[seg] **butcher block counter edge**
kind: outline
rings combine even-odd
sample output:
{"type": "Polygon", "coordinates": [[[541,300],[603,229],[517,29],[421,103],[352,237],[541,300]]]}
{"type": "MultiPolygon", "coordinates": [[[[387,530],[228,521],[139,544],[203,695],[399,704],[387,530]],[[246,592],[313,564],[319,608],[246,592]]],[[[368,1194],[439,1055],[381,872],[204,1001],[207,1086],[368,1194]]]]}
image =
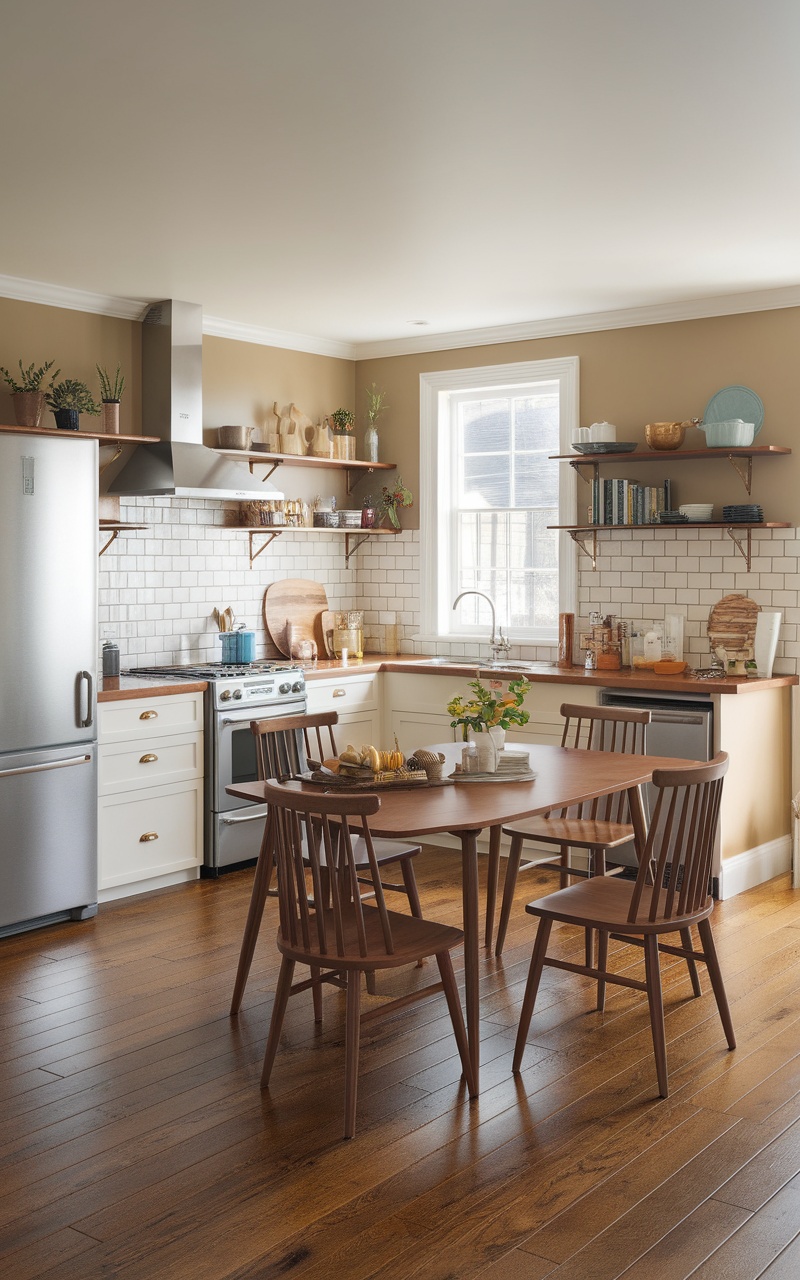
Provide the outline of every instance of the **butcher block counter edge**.
{"type": "Polygon", "coordinates": [[[120,677],[104,677],[100,682],[98,690],[98,702],[105,702],[143,698],[150,698],[199,692],[205,692],[208,683],[204,681],[180,680],[173,682],[161,682],[156,678],[122,676],[120,677]]]}
{"type": "Polygon", "coordinates": [[[392,656],[367,654],[362,660],[349,660],[346,664],[333,660],[304,665],[306,680],[353,676],[382,671],[401,673],[475,677],[479,673],[482,680],[518,678],[524,676],[533,683],[549,683],[611,687],[646,692],[679,692],[693,694],[743,694],[796,685],[800,682],[798,676],[776,674],[769,678],[723,677],[712,679],[698,679],[689,675],[659,676],[650,671],[611,670],[587,671],[582,667],[561,668],[538,663],[535,669],[524,672],[485,667],[455,659],[451,662],[431,664],[428,657],[413,655],[392,656]]]}

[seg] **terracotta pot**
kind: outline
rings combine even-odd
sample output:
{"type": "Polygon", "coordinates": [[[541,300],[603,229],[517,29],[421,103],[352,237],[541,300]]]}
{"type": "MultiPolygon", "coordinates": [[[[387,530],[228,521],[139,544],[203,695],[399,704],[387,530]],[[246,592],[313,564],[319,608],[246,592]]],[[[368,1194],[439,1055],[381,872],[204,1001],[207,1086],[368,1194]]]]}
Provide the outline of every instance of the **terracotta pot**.
{"type": "Polygon", "coordinates": [[[17,392],[12,395],[16,424],[25,427],[39,427],[45,403],[45,396],[43,392],[35,391],[28,392],[17,392]]]}
{"type": "Polygon", "coordinates": [[[120,406],[119,401],[102,401],[101,406],[101,431],[105,434],[119,434],[120,427],[119,422],[119,414],[120,406]]]}

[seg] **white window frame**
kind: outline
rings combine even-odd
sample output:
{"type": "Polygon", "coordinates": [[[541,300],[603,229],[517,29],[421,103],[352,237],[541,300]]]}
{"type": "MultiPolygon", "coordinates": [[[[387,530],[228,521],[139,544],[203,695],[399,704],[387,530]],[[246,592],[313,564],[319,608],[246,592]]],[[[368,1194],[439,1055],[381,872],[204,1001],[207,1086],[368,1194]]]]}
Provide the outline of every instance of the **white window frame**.
{"type": "MultiPolygon", "coordinates": [[[[451,607],[456,594],[452,585],[450,538],[450,501],[452,467],[449,455],[449,432],[439,427],[449,416],[449,396],[455,392],[496,393],[505,388],[546,382],[559,384],[559,453],[568,455],[573,431],[579,424],[579,357],[564,358],[440,371],[420,375],[420,561],[421,583],[419,640],[430,642],[443,641],[463,642],[485,637],[485,627],[465,627],[451,607]]],[[[576,612],[577,588],[577,548],[568,533],[560,532],[559,537],[559,612],[576,612]]],[[[576,485],[575,468],[563,465],[559,474],[559,525],[575,523],[576,485]]],[[[557,629],[533,628],[514,628],[509,638],[515,644],[548,645],[557,643],[557,629]]]]}

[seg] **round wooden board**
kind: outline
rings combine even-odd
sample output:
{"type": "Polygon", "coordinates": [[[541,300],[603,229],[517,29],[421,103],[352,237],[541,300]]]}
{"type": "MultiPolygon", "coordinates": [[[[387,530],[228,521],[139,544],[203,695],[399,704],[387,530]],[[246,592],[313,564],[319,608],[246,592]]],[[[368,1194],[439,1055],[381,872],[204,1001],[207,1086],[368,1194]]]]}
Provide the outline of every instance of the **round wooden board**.
{"type": "Polygon", "coordinates": [[[287,579],[271,583],[265,590],[263,605],[265,627],[274,644],[284,656],[290,656],[287,634],[287,624],[292,626],[295,640],[309,640],[316,643],[319,657],[324,657],[326,652],[321,623],[321,613],[329,608],[325,588],[314,580],[296,579],[287,579]]]}
{"type": "Polygon", "coordinates": [[[709,614],[707,626],[707,633],[712,651],[716,653],[718,649],[724,649],[731,658],[735,655],[747,658],[752,657],[757,619],[761,607],[748,596],[733,594],[722,597],[712,608],[709,614]]]}

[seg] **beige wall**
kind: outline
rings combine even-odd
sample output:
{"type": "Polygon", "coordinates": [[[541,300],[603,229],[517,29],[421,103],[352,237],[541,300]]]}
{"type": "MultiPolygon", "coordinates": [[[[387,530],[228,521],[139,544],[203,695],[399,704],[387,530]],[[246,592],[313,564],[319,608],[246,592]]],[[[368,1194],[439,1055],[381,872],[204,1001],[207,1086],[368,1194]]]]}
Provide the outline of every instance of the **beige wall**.
{"type": "MultiPolygon", "coordinates": [[[[797,433],[800,345],[800,309],[794,308],[735,316],[612,330],[555,338],[362,361],[356,367],[356,401],[359,413],[359,431],[363,430],[364,388],[374,381],[386,391],[390,407],[381,426],[381,458],[397,462],[405,480],[416,496],[419,491],[419,374],[425,372],[572,355],[580,358],[580,423],[607,420],[621,427],[619,438],[643,441],[643,427],[647,422],[700,418],[712,393],[729,384],[742,384],[756,390],[765,404],[765,424],[755,443],[795,446],[797,433]]],[[[800,524],[800,457],[754,464],[753,496],[765,506],[765,517],[800,524]]],[[[652,483],[670,474],[676,484],[678,502],[706,496],[709,501],[745,502],[744,490],[728,466],[699,463],[670,468],[668,461],[648,468],[652,483]]],[[[692,428],[683,447],[704,447],[705,437],[692,428]]],[[[403,512],[403,525],[418,528],[419,508],[403,512]]],[[[642,480],[643,468],[631,468],[630,477],[642,480]]]]}

